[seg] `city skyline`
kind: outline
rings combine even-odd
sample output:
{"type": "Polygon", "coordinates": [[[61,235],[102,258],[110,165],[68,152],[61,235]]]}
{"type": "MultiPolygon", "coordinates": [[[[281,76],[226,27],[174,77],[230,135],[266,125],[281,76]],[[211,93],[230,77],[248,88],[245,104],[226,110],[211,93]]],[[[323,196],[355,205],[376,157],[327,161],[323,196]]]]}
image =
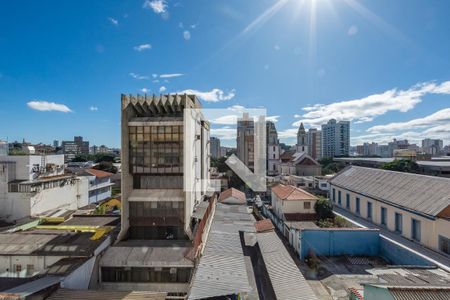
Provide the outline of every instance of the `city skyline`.
{"type": "MultiPolygon", "coordinates": [[[[426,138],[444,139],[444,145],[450,144],[450,80],[450,62],[444,58],[450,50],[446,29],[450,25],[445,13],[450,7],[449,3],[434,1],[369,2],[348,0],[340,2],[322,1],[195,1],[188,3],[160,0],[110,3],[80,4],[47,2],[31,3],[24,7],[14,2],[2,3],[0,48],[4,54],[0,60],[0,129],[0,139],[50,143],[80,135],[93,143],[117,147],[120,142],[120,122],[117,101],[122,93],[132,94],[196,93],[205,108],[265,108],[277,128],[281,142],[294,144],[300,121],[306,128],[317,127],[332,118],[351,121],[351,146],[373,141],[382,145],[395,138],[417,143],[426,138]],[[29,22],[16,22],[25,18],[29,22]]],[[[215,123],[210,135],[219,137],[224,146],[235,144],[227,124],[215,123]]]]}

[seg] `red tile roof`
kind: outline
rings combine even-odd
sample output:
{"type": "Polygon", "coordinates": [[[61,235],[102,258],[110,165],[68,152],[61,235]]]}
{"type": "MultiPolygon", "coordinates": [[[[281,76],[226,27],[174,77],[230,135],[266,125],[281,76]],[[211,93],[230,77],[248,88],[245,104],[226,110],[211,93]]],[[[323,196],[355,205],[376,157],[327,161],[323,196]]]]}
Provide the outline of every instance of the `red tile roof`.
{"type": "Polygon", "coordinates": [[[291,185],[278,184],[270,189],[274,192],[277,197],[282,200],[317,200],[318,198],[310,193],[309,193],[302,189],[291,185]]]}
{"type": "Polygon", "coordinates": [[[265,219],[263,220],[262,220],[255,222],[254,227],[255,225],[256,232],[264,232],[273,230],[275,228],[271,220],[269,219],[265,219]]]}
{"type": "Polygon", "coordinates": [[[233,188],[229,188],[221,193],[218,200],[220,201],[218,202],[227,203],[223,201],[231,197],[237,199],[240,203],[245,204],[246,202],[246,198],[245,193],[233,188]]]}
{"type": "Polygon", "coordinates": [[[115,174],[104,171],[91,168],[85,170],[86,172],[92,175],[100,178],[105,177],[110,177],[115,174]]]}

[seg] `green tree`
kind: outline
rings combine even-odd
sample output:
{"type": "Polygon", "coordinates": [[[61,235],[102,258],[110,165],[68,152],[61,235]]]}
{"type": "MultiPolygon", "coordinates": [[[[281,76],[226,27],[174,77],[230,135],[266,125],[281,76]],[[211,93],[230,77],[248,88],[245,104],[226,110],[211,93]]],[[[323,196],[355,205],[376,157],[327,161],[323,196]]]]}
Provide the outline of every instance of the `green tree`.
{"type": "Polygon", "coordinates": [[[393,162],[387,163],[381,166],[381,169],[394,171],[412,173],[418,173],[419,169],[419,167],[417,163],[411,160],[403,159],[399,159],[401,160],[394,160],[393,162]]]}
{"type": "Polygon", "coordinates": [[[320,220],[327,219],[333,219],[334,217],[333,211],[333,207],[331,203],[328,199],[321,197],[316,201],[316,202],[314,206],[315,211],[317,215],[320,220]]]}
{"type": "Polygon", "coordinates": [[[112,162],[103,161],[92,167],[95,169],[104,171],[116,174],[118,170],[117,167],[114,166],[112,162]]]}
{"type": "Polygon", "coordinates": [[[108,153],[97,153],[96,155],[95,153],[94,160],[96,162],[114,162],[114,160],[116,156],[114,154],[108,153]]]}

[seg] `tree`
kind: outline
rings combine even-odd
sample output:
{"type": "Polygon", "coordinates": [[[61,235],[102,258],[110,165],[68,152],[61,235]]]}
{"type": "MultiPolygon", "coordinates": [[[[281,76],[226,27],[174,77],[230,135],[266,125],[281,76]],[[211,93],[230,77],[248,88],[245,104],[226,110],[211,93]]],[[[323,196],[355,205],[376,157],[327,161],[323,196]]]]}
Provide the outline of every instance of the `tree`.
{"type": "Polygon", "coordinates": [[[99,170],[100,170],[116,174],[118,170],[117,167],[114,166],[112,162],[103,161],[93,167],[94,169],[99,170]]]}
{"type": "Polygon", "coordinates": [[[412,173],[418,173],[419,169],[419,167],[417,163],[411,160],[403,159],[399,159],[401,160],[395,160],[389,163],[387,163],[381,166],[381,169],[394,171],[412,173]]]}
{"type": "Polygon", "coordinates": [[[96,162],[114,162],[114,160],[116,156],[114,154],[108,153],[97,153],[96,155],[95,153],[94,160],[96,162]]]}
{"type": "Polygon", "coordinates": [[[334,218],[333,209],[333,207],[331,203],[328,199],[321,197],[316,201],[316,202],[314,206],[315,211],[317,215],[320,220],[326,219],[330,219],[334,218]]]}
{"type": "Polygon", "coordinates": [[[342,170],[345,166],[346,165],[342,162],[336,162],[330,157],[325,157],[318,160],[322,167],[322,171],[323,175],[331,174],[336,173],[342,170]]]}

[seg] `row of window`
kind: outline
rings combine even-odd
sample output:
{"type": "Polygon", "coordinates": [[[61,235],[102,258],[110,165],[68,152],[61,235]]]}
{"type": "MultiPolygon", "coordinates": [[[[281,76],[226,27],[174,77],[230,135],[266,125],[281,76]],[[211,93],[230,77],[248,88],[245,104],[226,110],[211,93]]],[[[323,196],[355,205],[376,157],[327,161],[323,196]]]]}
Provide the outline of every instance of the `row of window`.
{"type": "MultiPolygon", "coordinates": [[[[411,238],[416,241],[420,242],[421,238],[421,223],[419,220],[412,218],[411,221],[411,238]]],[[[395,212],[394,214],[395,232],[402,234],[403,232],[403,217],[401,213],[395,212]]],[[[380,225],[387,227],[387,207],[380,207],[380,225]]],[[[366,218],[371,221],[373,220],[373,206],[372,202],[368,201],[367,202],[366,218]]],[[[360,206],[360,202],[361,202],[359,197],[355,197],[355,213],[361,216],[360,206]]],[[[350,194],[346,192],[345,207],[346,209],[351,210],[350,201],[350,194]]],[[[342,194],[340,189],[337,194],[337,204],[342,207],[342,194]]],[[[334,187],[332,190],[332,199],[336,204],[336,191],[334,187]]]]}
{"type": "Polygon", "coordinates": [[[143,282],[150,283],[148,282],[161,283],[188,283],[190,279],[192,268],[129,268],[101,267],[102,282],[143,282]]]}

